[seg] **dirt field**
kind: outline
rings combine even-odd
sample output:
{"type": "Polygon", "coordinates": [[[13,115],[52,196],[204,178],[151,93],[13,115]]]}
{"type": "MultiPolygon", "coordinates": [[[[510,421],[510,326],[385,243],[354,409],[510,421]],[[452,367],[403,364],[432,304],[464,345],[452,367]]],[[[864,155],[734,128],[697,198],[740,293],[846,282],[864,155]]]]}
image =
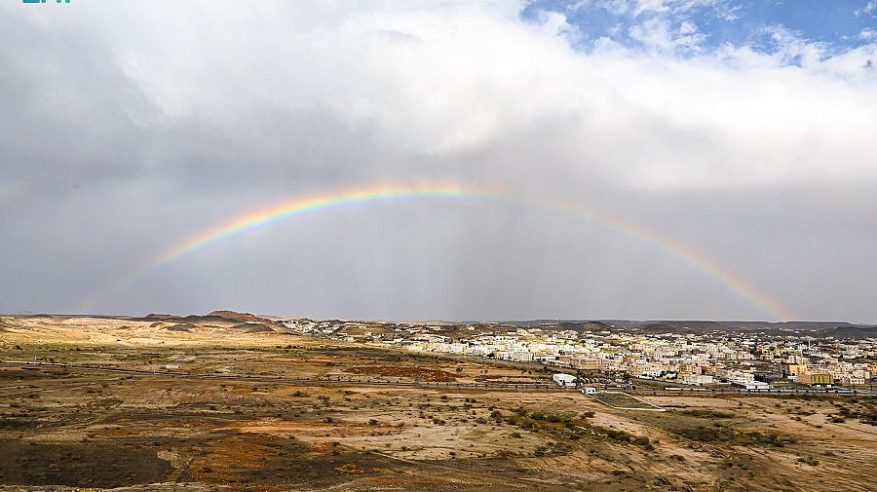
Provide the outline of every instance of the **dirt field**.
{"type": "Polygon", "coordinates": [[[355,345],[330,344],[269,329],[251,330],[236,320],[165,319],[160,320],[28,317],[1,317],[0,359],[102,365],[120,368],[179,373],[180,377],[17,365],[0,366],[0,485],[0,490],[53,490],[69,488],[148,490],[619,490],[877,491],[877,427],[852,416],[866,412],[875,403],[862,399],[676,396],[645,398],[668,411],[648,412],[614,409],[573,391],[529,391],[463,390],[370,385],[368,378],[470,382],[524,378],[537,381],[549,377],[475,360],[444,359],[355,345]],[[184,378],[187,374],[244,374],[310,378],[344,376],[363,378],[359,383],[320,385],[184,378]]]}

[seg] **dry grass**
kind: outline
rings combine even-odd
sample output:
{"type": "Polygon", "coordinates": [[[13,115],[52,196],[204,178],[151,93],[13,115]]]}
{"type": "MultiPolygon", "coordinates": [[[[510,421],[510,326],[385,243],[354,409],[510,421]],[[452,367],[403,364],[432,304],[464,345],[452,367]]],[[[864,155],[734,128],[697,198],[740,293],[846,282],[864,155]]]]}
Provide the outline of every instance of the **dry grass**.
{"type": "MultiPolygon", "coordinates": [[[[367,386],[298,386],[286,384],[178,379],[55,369],[28,370],[0,367],[0,481],[11,489],[48,490],[54,485],[102,488],[140,485],[158,491],[172,481],[176,490],[288,490],[334,488],[341,490],[763,490],[876,490],[877,478],[861,471],[877,469],[877,429],[867,423],[870,402],[777,399],[762,396],[714,398],[700,396],[647,398],[672,411],[660,413],[619,410],[572,392],[531,392],[465,391],[367,386]],[[842,424],[831,421],[836,415],[848,416],[842,424]]],[[[319,377],[367,368],[361,376],[410,379],[447,374],[462,381],[540,376],[480,362],[425,357],[356,345],[328,344],[278,332],[241,332],[235,323],[187,321],[192,331],[164,330],[182,320],[155,321],[4,317],[0,359],[38,359],[139,368],[179,366],[175,371],[243,373],[319,377]],[[373,368],[397,367],[390,375],[373,368]]]]}

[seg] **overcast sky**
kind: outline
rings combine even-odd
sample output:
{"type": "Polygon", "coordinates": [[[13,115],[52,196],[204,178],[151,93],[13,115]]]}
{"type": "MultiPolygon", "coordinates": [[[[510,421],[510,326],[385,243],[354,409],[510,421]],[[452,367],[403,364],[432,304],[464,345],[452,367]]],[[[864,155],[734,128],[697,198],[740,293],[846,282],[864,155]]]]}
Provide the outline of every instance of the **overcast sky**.
{"type": "Polygon", "coordinates": [[[0,312],[193,313],[230,308],[265,314],[368,319],[525,319],[538,318],[809,319],[877,322],[877,1],[583,0],[576,2],[467,1],[291,2],[72,0],[70,4],[31,4],[10,0],[0,3],[0,312]],[[220,241],[146,273],[122,288],[110,288],[176,242],[235,217],[285,200],[374,184],[436,181],[502,189],[509,196],[542,196],[595,209],[659,240],[639,240],[613,226],[516,201],[421,199],[378,202],[309,214],[220,241]],[[668,251],[669,240],[743,281],[747,294],[705,268],[668,251]]]}

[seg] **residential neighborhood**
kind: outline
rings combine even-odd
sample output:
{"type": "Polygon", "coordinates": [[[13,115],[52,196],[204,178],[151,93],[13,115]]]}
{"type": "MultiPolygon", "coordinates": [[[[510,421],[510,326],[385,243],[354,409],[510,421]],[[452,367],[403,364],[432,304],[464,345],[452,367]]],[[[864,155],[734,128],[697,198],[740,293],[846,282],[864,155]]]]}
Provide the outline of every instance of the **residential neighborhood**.
{"type": "MultiPolygon", "coordinates": [[[[727,387],[751,391],[778,389],[871,389],[872,377],[877,371],[877,339],[755,332],[685,333],[670,331],[663,333],[642,333],[609,327],[603,330],[589,331],[551,327],[471,324],[465,325],[439,323],[431,324],[377,323],[299,320],[287,320],[287,326],[294,331],[343,341],[395,346],[414,352],[439,353],[476,357],[516,363],[534,363],[568,371],[573,374],[602,374],[695,387],[727,387]]],[[[558,384],[571,384],[554,378],[558,384]]]]}

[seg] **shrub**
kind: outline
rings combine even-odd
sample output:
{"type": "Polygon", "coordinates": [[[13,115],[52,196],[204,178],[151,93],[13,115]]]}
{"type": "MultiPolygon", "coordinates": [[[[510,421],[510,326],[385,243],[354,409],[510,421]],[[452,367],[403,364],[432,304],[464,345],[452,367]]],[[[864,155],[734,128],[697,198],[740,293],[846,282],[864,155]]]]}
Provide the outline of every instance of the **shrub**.
{"type": "Polygon", "coordinates": [[[797,459],[797,462],[800,463],[806,464],[812,466],[816,466],[820,463],[819,462],[818,460],[812,457],[806,457],[802,456],[797,459]]]}
{"type": "Polygon", "coordinates": [[[684,415],[698,418],[711,419],[724,419],[733,418],[734,415],[728,412],[721,411],[717,410],[707,409],[686,409],[679,412],[684,415]]]}

